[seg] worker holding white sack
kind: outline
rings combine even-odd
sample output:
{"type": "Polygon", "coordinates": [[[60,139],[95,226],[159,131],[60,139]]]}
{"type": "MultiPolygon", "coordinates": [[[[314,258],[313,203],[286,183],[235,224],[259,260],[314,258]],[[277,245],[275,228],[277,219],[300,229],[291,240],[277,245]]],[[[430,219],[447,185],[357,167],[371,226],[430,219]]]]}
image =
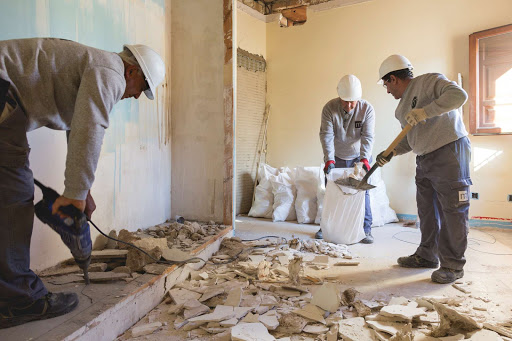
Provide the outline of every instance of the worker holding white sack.
{"type": "MultiPolygon", "coordinates": [[[[358,162],[362,162],[366,171],[370,170],[370,163],[374,137],[375,113],[372,105],[362,98],[362,90],[361,83],[355,75],[346,75],[339,81],[337,89],[339,97],[331,100],[323,107],[320,131],[319,135],[323,150],[325,166],[324,171],[327,175],[332,168],[351,168],[358,162]]],[[[365,193],[365,213],[363,229],[366,237],[360,242],[368,244],[373,243],[374,239],[371,233],[372,218],[369,191],[365,193]]],[[[316,235],[316,239],[322,239],[322,232],[320,229],[316,235]]]]}
{"type": "Polygon", "coordinates": [[[413,67],[407,58],[400,55],[392,55],[382,62],[379,72],[379,80],[391,95],[400,101],[395,111],[395,116],[403,127],[409,123],[413,126],[406,136],[390,155],[386,157],[379,154],[376,161],[381,167],[395,155],[402,155],[412,150],[416,155],[416,177],[418,214],[420,219],[421,242],[414,255],[398,258],[398,264],[403,267],[418,268],[437,268],[440,262],[440,268],[432,273],[432,281],[440,283],[450,283],[464,276],[463,267],[466,261],[464,254],[467,246],[469,199],[469,187],[471,183],[469,166],[471,151],[470,143],[461,115],[458,110],[467,100],[467,93],[454,82],[448,80],[444,75],[436,73],[425,74],[414,78],[412,73],[413,67]]]}

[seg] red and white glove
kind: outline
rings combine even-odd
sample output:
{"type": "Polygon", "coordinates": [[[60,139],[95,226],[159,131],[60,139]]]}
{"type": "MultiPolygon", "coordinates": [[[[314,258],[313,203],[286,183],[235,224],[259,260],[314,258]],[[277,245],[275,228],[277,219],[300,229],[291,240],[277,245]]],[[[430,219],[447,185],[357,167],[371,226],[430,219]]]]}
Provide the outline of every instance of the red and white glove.
{"type": "Polygon", "coordinates": [[[335,168],[335,162],[334,160],[330,160],[325,163],[324,172],[325,174],[329,174],[332,168],[335,168]]]}
{"type": "Polygon", "coordinates": [[[364,158],[359,161],[363,163],[363,168],[368,172],[371,168],[369,162],[366,158],[364,158]]]}

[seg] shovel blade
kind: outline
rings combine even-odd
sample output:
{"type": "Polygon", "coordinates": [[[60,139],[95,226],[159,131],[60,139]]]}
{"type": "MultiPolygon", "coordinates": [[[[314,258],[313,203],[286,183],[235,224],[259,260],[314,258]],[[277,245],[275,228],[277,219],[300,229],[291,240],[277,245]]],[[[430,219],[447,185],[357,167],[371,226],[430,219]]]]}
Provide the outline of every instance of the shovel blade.
{"type": "Polygon", "coordinates": [[[373,188],[375,188],[375,186],[371,185],[366,182],[361,181],[350,177],[342,179],[339,179],[334,182],[338,185],[347,187],[360,191],[364,191],[369,190],[373,188]]]}

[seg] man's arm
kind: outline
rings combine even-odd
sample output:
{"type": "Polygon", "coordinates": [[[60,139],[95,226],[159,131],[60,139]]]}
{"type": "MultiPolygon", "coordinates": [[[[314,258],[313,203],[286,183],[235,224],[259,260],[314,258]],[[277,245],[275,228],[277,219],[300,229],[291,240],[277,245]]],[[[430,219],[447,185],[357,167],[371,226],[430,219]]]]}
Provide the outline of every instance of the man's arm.
{"type": "Polygon", "coordinates": [[[425,84],[425,92],[434,91],[435,100],[423,108],[428,118],[434,117],[458,108],[464,104],[467,101],[468,97],[467,93],[454,82],[450,81],[442,74],[436,74],[431,76],[433,80],[425,84]]]}
{"type": "Polygon", "coordinates": [[[373,145],[374,141],[375,127],[375,113],[373,108],[369,103],[365,116],[364,122],[362,126],[361,133],[360,159],[370,160],[372,153],[373,145]]]}
{"type": "Polygon", "coordinates": [[[334,138],[334,130],[332,118],[332,115],[329,109],[327,109],[327,104],[322,111],[321,124],[319,136],[322,145],[324,158],[324,162],[331,161],[329,160],[335,161],[334,138]]]}
{"type": "Polygon", "coordinates": [[[109,125],[108,116],[114,105],[121,99],[125,85],[124,77],[112,69],[102,67],[87,69],[82,78],[78,93],[69,136],[65,175],[65,189],[63,196],[70,199],[85,200],[92,184],[100,153],[105,130],[109,125]]]}

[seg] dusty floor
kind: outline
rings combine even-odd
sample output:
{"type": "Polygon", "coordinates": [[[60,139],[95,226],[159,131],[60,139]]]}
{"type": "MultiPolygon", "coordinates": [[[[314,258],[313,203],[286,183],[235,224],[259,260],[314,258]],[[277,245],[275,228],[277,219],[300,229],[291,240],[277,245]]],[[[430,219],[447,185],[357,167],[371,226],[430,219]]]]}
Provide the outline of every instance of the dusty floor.
{"type": "MultiPolygon", "coordinates": [[[[466,287],[470,293],[463,293],[449,284],[444,285],[433,283],[430,279],[431,269],[406,269],[396,266],[396,258],[414,253],[420,238],[419,230],[398,223],[376,228],[372,231],[376,242],[371,245],[356,244],[349,247],[350,252],[361,262],[358,266],[332,267],[327,270],[310,270],[311,275],[322,277],[328,276],[343,290],[354,286],[360,293],[360,298],[367,299],[378,297],[404,296],[411,299],[420,296],[432,296],[465,297],[469,303],[469,308],[482,302],[479,298],[488,299],[485,315],[499,321],[511,320],[512,312],[512,230],[488,228],[471,229],[469,236],[469,247],[466,253],[467,260],[464,281],[471,283],[466,287]]],[[[268,235],[275,235],[287,238],[294,236],[300,238],[312,238],[318,229],[318,225],[302,225],[291,223],[273,223],[267,220],[237,217],[235,236],[245,239],[253,239],[268,235]]],[[[143,336],[137,339],[145,340],[166,339],[182,339],[183,335],[174,331],[172,320],[166,320],[168,306],[162,304],[142,320],[137,325],[155,321],[165,321],[169,325],[163,327],[167,332],[143,336]]],[[[131,339],[129,331],[120,340],[131,339]]]]}

